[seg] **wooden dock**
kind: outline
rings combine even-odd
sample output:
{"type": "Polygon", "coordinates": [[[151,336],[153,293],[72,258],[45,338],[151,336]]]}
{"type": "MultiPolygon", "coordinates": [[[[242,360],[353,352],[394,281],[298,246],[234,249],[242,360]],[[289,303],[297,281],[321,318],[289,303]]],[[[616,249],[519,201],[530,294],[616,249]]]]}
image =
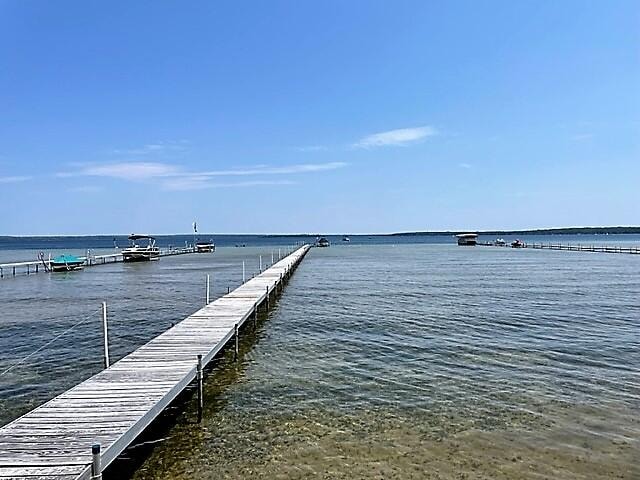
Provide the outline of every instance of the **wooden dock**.
{"type": "Polygon", "coordinates": [[[250,318],[256,315],[258,307],[263,304],[268,308],[270,301],[309,250],[309,246],[304,245],[233,291],[209,304],[106,369],[5,426],[0,429],[0,479],[80,480],[101,478],[101,472],[195,379],[202,378],[202,369],[198,367],[198,355],[204,368],[233,337],[237,354],[239,328],[250,318]]]}
{"type": "MultiPolygon", "coordinates": [[[[534,243],[524,243],[517,248],[542,249],[553,250],[568,251],[608,253],[629,254],[640,254],[640,247],[626,247],[615,245],[594,245],[572,244],[534,243]]],[[[512,245],[500,245],[493,243],[479,243],[477,244],[483,246],[510,247],[512,245]]]]}
{"type": "MultiPolygon", "coordinates": [[[[41,272],[49,272],[51,262],[49,258],[45,260],[40,260],[0,264],[0,279],[11,276],[14,277],[21,274],[26,275],[35,274],[41,272]]],[[[84,262],[84,267],[89,267],[111,263],[116,263],[124,261],[121,253],[111,253],[113,254],[91,255],[77,257],[84,262]]],[[[162,257],[195,253],[197,252],[193,246],[185,247],[161,249],[159,256],[162,257]]]]}

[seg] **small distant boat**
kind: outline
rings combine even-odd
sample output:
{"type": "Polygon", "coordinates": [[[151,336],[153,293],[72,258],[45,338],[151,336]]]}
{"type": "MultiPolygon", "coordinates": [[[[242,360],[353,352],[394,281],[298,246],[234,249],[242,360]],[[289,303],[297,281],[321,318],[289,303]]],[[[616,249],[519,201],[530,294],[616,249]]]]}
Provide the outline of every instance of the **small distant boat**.
{"type": "Polygon", "coordinates": [[[131,234],[128,238],[131,243],[129,247],[121,250],[124,262],[150,261],[159,259],[160,249],[155,244],[155,238],[151,236],[147,235],[131,234]],[[147,245],[142,246],[137,242],[140,240],[147,240],[147,245]]]}
{"type": "Polygon", "coordinates": [[[522,248],[525,246],[524,242],[518,239],[516,239],[511,243],[511,247],[514,248],[522,248]]]}
{"type": "Polygon", "coordinates": [[[343,236],[342,241],[345,242],[350,242],[350,238],[347,236],[343,236]]]}
{"type": "Polygon", "coordinates": [[[65,271],[70,271],[82,269],[85,263],[85,261],[76,256],[72,255],[63,254],[53,258],[50,263],[50,267],[52,271],[56,272],[65,271]]]}
{"type": "Polygon", "coordinates": [[[208,242],[204,241],[200,241],[195,244],[196,249],[196,253],[210,253],[215,251],[215,244],[211,241],[208,242]]]}
{"type": "Polygon", "coordinates": [[[316,247],[329,247],[330,245],[330,243],[328,239],[324,237],[320,237],[316,242],[316,247]]]}
{"type": "Polygon", "coordinates": [[[474,233],[462,233],[464,234],[460,234],[456,235],[457,240],[457,244],[460,246],[475,246],[477,243],[477,239],[478,235],[474,233]]]}
{"type": "Polygon", "coordinates": [[[497,238],[494,243],[495,243],[496,246],[504,246],[506,245],[506,241],[502,238],[497,238]]]}

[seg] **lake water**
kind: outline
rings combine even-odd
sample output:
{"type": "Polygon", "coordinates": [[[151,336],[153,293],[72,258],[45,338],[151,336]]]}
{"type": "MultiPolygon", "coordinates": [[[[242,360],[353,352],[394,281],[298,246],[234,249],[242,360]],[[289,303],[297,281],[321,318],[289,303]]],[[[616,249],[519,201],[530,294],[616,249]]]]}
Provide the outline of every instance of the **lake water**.
{"type": "MultiPolygon", "coordinates": [[[[259,324],[243,333],[238,363],[223,355],[209,373],[205,387],[205,414],[202,424],[194,423],[194,401],[186,399],[169,425],[148,436],[146,446],[131,450],[118,463],[119,471],[135,464],[134,479],[295,478],[528,478],[579,479],[640,478],[640,304],[640,256],[480,247],[463,248],[447,243],[392,243],[369,241],[312,250],[300,265],[277,304],[259,324]]],[[[221,247],[212,255],[171,256],[148,264],[101,266],[74,273],[11,278],[0,281],[0,371],[86,316],[86,321],[17,368],[0,377],[0,425],[101,369],[100,301],[109,302],[112,354],[117,360],[202,305],[205,273],[212,273],[215,297],[240,284],[243,259],[249,273],[258,269],[258,254],[267,262],[275,246],[257,243],[247,248],[221,247]]],[[[638,242],[638,238],[623,237],[612,241],[638,242]]]]}

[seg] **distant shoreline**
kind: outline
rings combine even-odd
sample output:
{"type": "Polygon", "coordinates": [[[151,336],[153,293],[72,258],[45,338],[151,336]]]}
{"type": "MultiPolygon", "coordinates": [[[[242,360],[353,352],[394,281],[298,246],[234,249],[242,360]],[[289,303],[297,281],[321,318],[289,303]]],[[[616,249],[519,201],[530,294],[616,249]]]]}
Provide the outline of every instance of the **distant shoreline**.
{"type": "MultiPolygon", "coordinates": [[[[617,226],[613,227],[570,227],[512,230],[458,230],[426,231],[386,233],[309,233],[287,234],[262,234],[258,233],[246,234],[224,233],[197,233],[198,237],[213,237],[218,236],[271,238],[316,237],[321,235],[330,236],[351,235],[349,236],[394,237],[437,236],[451,236],[462,233],[476,233],[480,235],[563,235],[590,234],[606,235],[625,234],[640,234],[640,226],[617,226]]],[[[127,234],[69,234],[61,235],[49,234],[47,235],[0,235],[0,239],[35,238],[56,238],[109,237],[114,238],[127,236],[127,234]]],[[[173,234],[157,234],[156,237],[193,236],[193,233],[175,233],[173,234]]]]}

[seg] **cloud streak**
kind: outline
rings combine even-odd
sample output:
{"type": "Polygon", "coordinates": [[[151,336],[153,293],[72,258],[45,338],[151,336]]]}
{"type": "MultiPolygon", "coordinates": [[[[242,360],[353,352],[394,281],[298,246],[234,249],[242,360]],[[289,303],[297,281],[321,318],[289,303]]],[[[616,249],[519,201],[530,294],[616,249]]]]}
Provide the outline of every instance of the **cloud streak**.
{"type": "Polygon", "coordinates": [[[34,177],[28,176],[6,176],[4,177],[0,177],[0,184],[20,183],[21,182],[27,181],[32,179],[34,177]]]}
{"type": "Polygon", "coordinates": [[[404,146],[417,143],[429,137],[438,134],[434,127],[426,126],[415,127],[391,130],[372,134],[364,137],[352,145],[352,148],[363,149],[369,149],[388,146],[404,146]]]}
{"type": "Polygon", "coordinates": [[[189,142],[185,140],[173,141],[150,143],[139,147],[127,149],[115,149],[110,152],[115,155],[134,156],[158,155],[185,151],[189,142]]]}
{"type": "Polygon", "coordinates": [[[258,180],[234,182],[212,182],[209,177],[195,177],[173,178],[163,182],[162,187],[168,190],[179,191],[184,191],[208,189],[219,188],[244,188],[262,186],[287,185],[292,185],[296,183],[289,180],[258,180]]]}
{"type": "Polygon", "coordinates": [[[69,177],[102,177],[134,182],[151,181],[158,181],[162,187],[171,190],[191,190],[207,188],[240,187],[267,185],[287,185],[293,183],[288,180],[265,180],[261,179],[238,182],[214,182],[213,180],[220,177],[269,176],[301,174],[334,170],[347,166],[346,162],[332,162],[309,164],[298,164],[279,166],[260,165],[248,167],[207,171],[187,171],[177,166],[164,163],[152,162],[119,162],[115,163],[81,166],[77,171],[56,173],[56,177],[64,178],[69,177]]]}

